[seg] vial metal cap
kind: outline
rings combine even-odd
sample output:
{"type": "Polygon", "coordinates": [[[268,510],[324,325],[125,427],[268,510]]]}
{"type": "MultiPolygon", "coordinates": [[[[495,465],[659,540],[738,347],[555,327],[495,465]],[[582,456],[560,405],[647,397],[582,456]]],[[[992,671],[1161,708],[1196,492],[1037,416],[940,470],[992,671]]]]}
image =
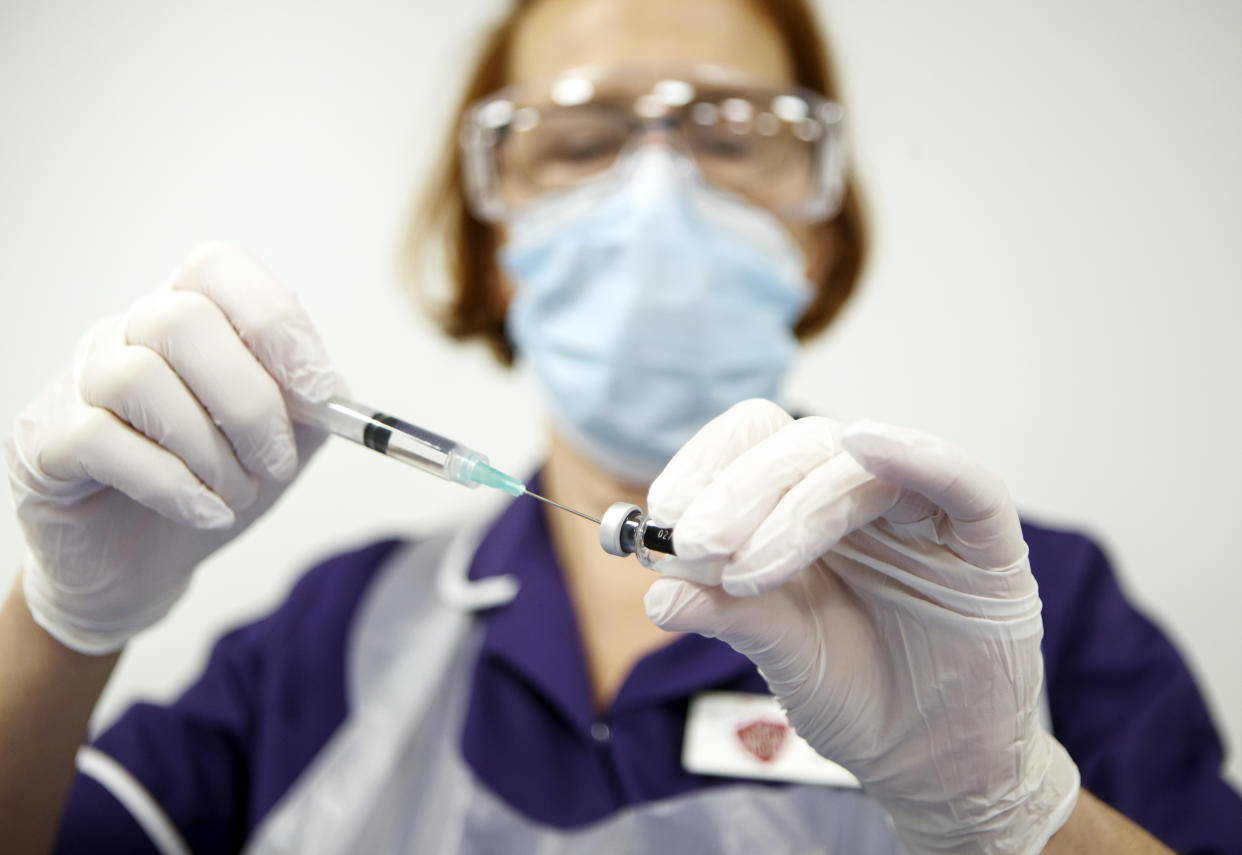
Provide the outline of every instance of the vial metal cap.
{"type": "Polygon", "coordinates": [[[627,526],[627,522],[636,521],[643,515],[641,507],[625,502],[618,502],[611,505],[602,515],[600,525],[600,542],[603,549],[610,554],[621,557],[634,553],[636,546],[633,533],[635,529],[634,525],[627,526]]]}

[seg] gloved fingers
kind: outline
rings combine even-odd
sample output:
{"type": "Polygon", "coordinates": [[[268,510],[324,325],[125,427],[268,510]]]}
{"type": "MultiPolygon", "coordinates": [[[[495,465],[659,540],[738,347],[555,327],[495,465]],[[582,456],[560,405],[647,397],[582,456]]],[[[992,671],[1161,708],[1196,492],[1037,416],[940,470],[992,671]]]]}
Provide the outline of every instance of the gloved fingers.
{"type": "Polygon", "coordinates": [[[651,585],[644,599],[645,612],[653,623],[670,632],[689,632],[723,640],[745,655],[763,657],[763,652],[774,648],[783,640],[782,636],[793,629],[790,621],[781,620],[786,604],[771,598],[737,598],[730,596],[717,586],[706,586],[682,579],[662,576],[651,585]]]}
{"type": "Polygon", "coordinates": [[[644,597],[644,605],[648,618],[659,627],[671,632],[690,632],[710,637],[716,637],[717,631],[711,616],[720,608],[727,608],[727,603],[720,602],[722,596],[719,587],[706,586],[675,577],[661,576],[649,588],[644,597]]]}
{"type": "MultiPolygon", "coordinates": [[[[296,474],[298,458],[289,417],[278,384],[244,344],[220,308],[201,293],[186,291],[161,291],[144,298],[133,307],[126,318],[124,333],[127,344],[140,346],[162,357],[210,416],[246,471],[286,483],[296,474]]],[[[193,460],[181,454],[196,474],[204,475],[193,460]]],[[[151,404],[162,405],[164,399],[148,394],[151,404]]],[[[208,485],[215,487],[213,480],[203,478],[208,485]]],[[[142,430],[158,442],[162,439],[142,430]]],[[[161,442],[175,452],[181,450],[161,442]]]]}
{"type": "Polygon", "coordinates": [[[883,516],[904,497],[901,489],[878,479],[861,467],[850,454],[838,454],[807,473],[797,483],[792,485],[731,556],[722,571],[722,586],[728,594],[737,597],[752,597],[777,588],[835,546],[843,537],[883,516]]]}
{"type": "Polygon", "coordinates": [[[786,493],[809,473],[833,457],[835,446],[833,435],[834,423],[824,418],[805,418],[790,423],[740,453],[694,496],[675,525],[676,560],[695,566],[709,564],[724,567],[737,550],[745,544],[786,493]]]}
{"type": "Polygon", "coordinates": [[[249,349],[282,389],[307,402],[322,402],[338,391],[339,381],[334,372],[322,341],[294,293],[275,279],[256,259],[242,250],[219,243],[208,243],[197,249],[172,281],[172,290],[197,292],[205,296],[219,307],[249,349]]]}
{"type": "Polygon", "coordinates": [[[124,321],[112,319],[97,324],[81,342],[75,362],[76,400],[66,408],[71,411],[84,405],[104,408],[141,434],[173,454],[210,489],[234,509],[246,507],[258,497],[258,482],[244,470],[226,439],[185,384],[159,354],[145,346],[125,344],[122,337],[124,321]]]}
{"type": "Polygon", "coordinates": [[[1027,551],[1009,494],[1000,478],[957,448],[934,436],[915,430],[869,421],[862,421],[850,426],[842,436],[842,443],[859,464],[880,479],[923,495],[948,515],[956,541],[953,550],[967,560],[990,569],[1007,568],[1022,560],[1027,551]]]}
{"type": "MultiPolygon", "coordinates": [[[[36,460],[27,463],[47,478],[71,482],[92,481],[117,490],[174,522],[201,529],[222,529],[231,526],[235,519],[234,513],[222,499],[210,490],[172,453],[136,431],[111,412],[100,407],[80,405],[45,435],[36,460]]],[[[55,503],[58,497],[53,495],[46,498],[55,503]]]]}
{"type": "MultiPolygon", "coordinates": [[[[769,685],[786,703],[798,700],[819,685],[820,675],[815,670],[819,652],[825,645],[837,645],[845,656],[851,655],[847,648],[862,630],[857,624],[857,617],[843,601],[830,602],[838,592],[830,591],[822,602],[809,601],[805,592],[788,586],[754,597],[739,598],[731,596],[718,586],[705,586],[681,579],[661,577],[649,589],[643,601],[649,620],[667,631],[695,633],[723,641],[756,664],[769,685]],[[811,612],[818,608],[825,608],[825,616],[821,619],[811,612]],[[832,638],[825,621],[833,622],[836,638],[832,638]]],[[[830,581],[829,577],[819,577],[819,581],[830,581]]]]}
{"type": "Polygon", "coordinates": [[[648,494],[648,512],[658,524],[667,526],[677,522],[695,497],[727,466],[745,451],[792,422],[792,417],[773,402],[761,399],[751,399],[738,403],[705,425],[681,448],[651,485],[648,494]]]}

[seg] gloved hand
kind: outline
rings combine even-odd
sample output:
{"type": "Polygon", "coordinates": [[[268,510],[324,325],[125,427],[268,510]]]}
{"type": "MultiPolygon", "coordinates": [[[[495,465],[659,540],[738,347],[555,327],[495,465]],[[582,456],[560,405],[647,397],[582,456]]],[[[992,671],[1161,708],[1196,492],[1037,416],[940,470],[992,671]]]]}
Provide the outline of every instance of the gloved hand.
{"type": "Polygon", "coordinates": [[[23,565],[24,594],[34,619],[64,645],[88,654],[108,653],[164,615],[187,585],[194,567],[212,552],[236,536],[273,503],[324,437],[320,431],[291,425],[282,394],[316,403],[336,392],[338,383],[322,344],[295,296],[249,255],[218,243],[198,249],[168,287],[140,300],[123,317],[100,321],[80,341],[72,368],[59,374],[17,417],[4,451],[16,508],[28,549],[23,565]]]}
{"type": "Polygon", "coordinates": [[[848,768],[891,815],[899,837],[911,853],[1038,853],[1073,810],[1079,786],[1077,768],[1061,745],[1039,727],[1037,713],[1042,676],[1040,600],[1013,505],[999,479],[941,440],[913,431],[864,421],[845,430],[826,418],[793,419],[770,401],[746,401],[711,422],[679,452],[649,489],[649,510],[656,523],[673,526],[678,556],[656,565],[665,575],[654,583],[645,599],[649,617],[663,628],[719,637],[755,662],[797,730],[818,752],[848,768]]]}

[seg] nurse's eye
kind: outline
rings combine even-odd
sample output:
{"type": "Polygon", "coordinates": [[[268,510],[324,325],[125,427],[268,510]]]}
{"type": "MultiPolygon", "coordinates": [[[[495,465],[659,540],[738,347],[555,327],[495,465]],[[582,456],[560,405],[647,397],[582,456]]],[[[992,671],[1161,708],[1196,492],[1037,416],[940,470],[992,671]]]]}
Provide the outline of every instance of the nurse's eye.
{"type": "Polygon", "coordinates": [[[572,138],[565,138],[555,141],[545,156],[567,162],[580,164],[603,158],[613,159],[616,155],[621,141],[614,136],[595,135],[572,138]]]}
{"type": "Polygon", "coordinates": [[[758,140],[750,122],[732,122],[721,119],[707,124],[692,121],[686,125],[685,131],[692,150],[699,160],[713,160],[722,163],[743,163],[755,157],[758,140]]]}
{"type": "Polygon", "coordinates": [[[724,135],[714,135],[709,138],[701,140],[695,149],[696,153],[713,158],[728,159],[737,159],[749,157],[752,153],[753,147],[747,138],[735,136],[731,137],[724,135]]]}
{"type": "Polygon", "coordinates": [[[520,152],[520,159],[529,178],[537,186],[551,188],[566,186],[594,176],[611,167],[626,144],[629,128],[608,115],[567,111],[546,114],[540,123],[514,140],[520,152]]]}

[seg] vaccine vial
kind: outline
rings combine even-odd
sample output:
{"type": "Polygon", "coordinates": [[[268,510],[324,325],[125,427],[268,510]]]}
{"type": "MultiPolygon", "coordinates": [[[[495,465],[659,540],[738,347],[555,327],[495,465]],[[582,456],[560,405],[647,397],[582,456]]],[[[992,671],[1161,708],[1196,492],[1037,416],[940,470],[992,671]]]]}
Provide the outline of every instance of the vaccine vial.
{"type": "Polygon", "coordinates": [[[610,506],[601,517],[600,540],[602,548],[608,553],[622,557],[632,554],[646,567],[651,568],[661,560],[674,554],[673,529],[655,525],[639,506],[619,501],[610,506]]]}

